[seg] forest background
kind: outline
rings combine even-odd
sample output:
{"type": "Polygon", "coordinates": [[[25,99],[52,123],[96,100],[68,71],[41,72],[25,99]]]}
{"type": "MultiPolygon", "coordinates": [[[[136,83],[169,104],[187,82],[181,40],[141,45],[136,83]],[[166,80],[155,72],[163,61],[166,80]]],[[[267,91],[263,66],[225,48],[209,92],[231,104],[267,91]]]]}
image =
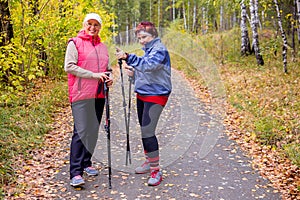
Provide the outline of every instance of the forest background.
{"type": "MultiPolygon", "coordinates": [[[[66,76],[63,66],[65,50],[68,38],[75,36],[82,26],[82,22],[86,13],[91,12],[99,13],[103,21],[101,39],[109,46],[113,58],[114,45],[128,45],[135,41],[131,31],[140,21],[148,20],[154,22],[159,29],[176,34],[178,32],[192,38],[193,43],[198,45],[213,58],[226,90],[227,109],[225,123],[240,133],[238,141],[252,157],[263,159],[265,164],[255,167],[266,168],[272,163],[289,164],[273,176],[278,176],[279,181],[273,181],[279,188],[289,184],[288,193],[295,194],[300,192],[299,176],[300,156],[300,138],[299,123],[300,99],[299,90],[300,82],[299,55],[300,33],[300,0],[150,0],[99,0],[71,1],[33,0],[22,1],[12,0],[0,0],[0,8],[0,143],[0,162],[1,186],[15,182],[14,174],[17,170],[13,160],[20,154],[30,159],[30,150],[43,145],[43,136],[51,129],[50,124],[55,112],[59,112],[62,107],[68,106],[66,76]],[[257,145],[261,149],[254,154],[251,146],[257,145]],[[276,157],[270,156],[275,152],[276,157]]],[[[214,98],[209,94],[210,90],[194,65],[186,60],[189,55],[171,55],[173,66],[185,74],[197,88],[204,91],[206,98],[214,98]]],[[[179,38],[175,43],[179,45],[185,41],[179,38]]]]}

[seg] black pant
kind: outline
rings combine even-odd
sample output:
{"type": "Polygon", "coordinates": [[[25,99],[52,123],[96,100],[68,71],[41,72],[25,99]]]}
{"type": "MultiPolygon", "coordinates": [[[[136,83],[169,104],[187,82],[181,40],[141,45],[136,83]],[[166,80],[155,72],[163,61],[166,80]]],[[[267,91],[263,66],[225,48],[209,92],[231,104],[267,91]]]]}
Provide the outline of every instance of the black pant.
{"type": "Polygon", "coordinates": [[[74,121],[74,129],[71,143],[70,162],[70,178],[79,175],[83,175],[83,169],[92,165],[91,159],[97,142],[98,137],[99,125],[101,121],[102,116],[105,102],[105,99],[87,99],[89,100],[84,100],[72,103],[72,113],[74,121]]]}

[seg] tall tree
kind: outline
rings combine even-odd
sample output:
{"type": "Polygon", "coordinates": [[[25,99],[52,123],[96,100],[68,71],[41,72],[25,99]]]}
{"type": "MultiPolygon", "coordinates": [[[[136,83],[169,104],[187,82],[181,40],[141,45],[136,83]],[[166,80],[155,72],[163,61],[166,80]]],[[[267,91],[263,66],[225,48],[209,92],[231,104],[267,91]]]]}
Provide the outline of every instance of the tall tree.
{"type": "Polygon", "coordinates": [[[197,23],[197,4],[196,0],[194,0],[193,11],[193,18],[192,31],[195,32],[197,31],[197,25],[196,27],[197,23]]]}
{"type": "Polygon", "coordinates": [[[9,43],[13,37],[14,36],[13,31],[13,25],[12,25],[10,12],[8,2],[7,0],[3,0],[1,1],[0,2],[0,46],[3,46],[9,43]]]}
{"type": "Polygon", "coordinates": [[[300,0],[297,0],[297,9],[298,23],[297,34],[298,32],[298,42],[300,45],[300,0]]]}
{"type": "Polygon", "coordinates": [[[220,20],[219,24],[220,22],[219,29],[221,31],[225,30],[224,29],[224,6],[222,5],[220,5],[220,20]]]}
{"type": "Polygon", "coordinates": [[[282,25],[281,12],[279,5],[277,1],[278,0],[274,0],[275,7],[276,7],[278,23],[282,38],[283,42],[282,52],[284,68],[284,72],[287,73],[287,47],[288,47],[286,35],[282,25]]]}
{"type": "Polygon", "coordinates": [[[176,17],[175,12],[176,8],[175,10],[175,0],[172,0],[172,20],[175,21],[176,17]]]}
{"type": "Polygon", "coordinates": [[[244,2],[244,0],[242,0],[240,5],[241,7],[241,21],[240,25],[241,29],[241,54],[242,56],[246,56],[252,53],[251,50],[250,41],[247,26],[247,13],[246,6],[244,2]]]}
{"type": "Polygon", "coordinates": [[[257,2],[256,0],[250,0],[250,5],[251,21],[251,25],[253,41],[252,45],[253,47],[254,52],[256,57],[257,63],[259,65],[264,65],[264,61],[262,56],[260,52],[259,41],[257,26],[258,22],[257,21],[257,17],[258,9],[257,11],[258,6],[254,4],[258,3],[257,2]]]}

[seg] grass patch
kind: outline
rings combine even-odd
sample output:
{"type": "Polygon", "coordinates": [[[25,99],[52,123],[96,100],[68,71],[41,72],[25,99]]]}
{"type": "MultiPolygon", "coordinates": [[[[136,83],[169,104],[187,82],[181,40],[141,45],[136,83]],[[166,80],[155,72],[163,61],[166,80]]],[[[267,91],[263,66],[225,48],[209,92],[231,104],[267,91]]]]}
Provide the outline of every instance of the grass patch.
{"type": "Polygon", "coordinates": [[[18,98],[10,99],[9,103],[2,101],[0,109],[0,118],[1,122],[0,127],[0,173],[1,177],[0,182],[1,186],[10,182],[14,181],[14,158],[20,155],[27,156],[31,149],[37,148],[43,144],[43,135],[48,132],[51,128],[49,125],[53,119],[53,115],[61,106],[65,106],[68,101],[67,98],[67,85],[65,81],[43,80],[34,84],[35,86],[27,89],[26,92],[18,94],[18,98]]]}

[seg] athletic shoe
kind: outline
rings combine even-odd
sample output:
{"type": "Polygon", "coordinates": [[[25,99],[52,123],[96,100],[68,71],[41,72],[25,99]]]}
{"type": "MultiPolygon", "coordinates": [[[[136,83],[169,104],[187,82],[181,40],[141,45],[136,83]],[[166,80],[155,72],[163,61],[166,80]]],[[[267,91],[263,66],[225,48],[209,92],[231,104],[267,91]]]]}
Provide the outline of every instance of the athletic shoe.
{"type": "Polygon", "coordinates": [[[84,172],[89,176],[97,176],[99,174],[98,170],[97,170],[93,167],[88,167],[84,169],[84,172]]]}
{"type": "Polygon", "coordinates": [[[74,187],[78,186],[86,184],[85,183],[85,182],[82,177],[81,175],[78,175],[76,176],[71,179],[70,185],[74,187]]]}
{"type": "Polygon", "coordinates": [[[148,186],[156,186],[160,184],[162,180],[162,172],[161,172],[158,170],[152,170],[151,173],[150,177],[151,176],[148,181],[148,186]]]}
{"type": "Polygon", "coordinates": [[[144,162],[143,164],[135,169],[135,173],[138,174],[144,174],[150,172],[150,163],[148,162],[144,162]]]}

